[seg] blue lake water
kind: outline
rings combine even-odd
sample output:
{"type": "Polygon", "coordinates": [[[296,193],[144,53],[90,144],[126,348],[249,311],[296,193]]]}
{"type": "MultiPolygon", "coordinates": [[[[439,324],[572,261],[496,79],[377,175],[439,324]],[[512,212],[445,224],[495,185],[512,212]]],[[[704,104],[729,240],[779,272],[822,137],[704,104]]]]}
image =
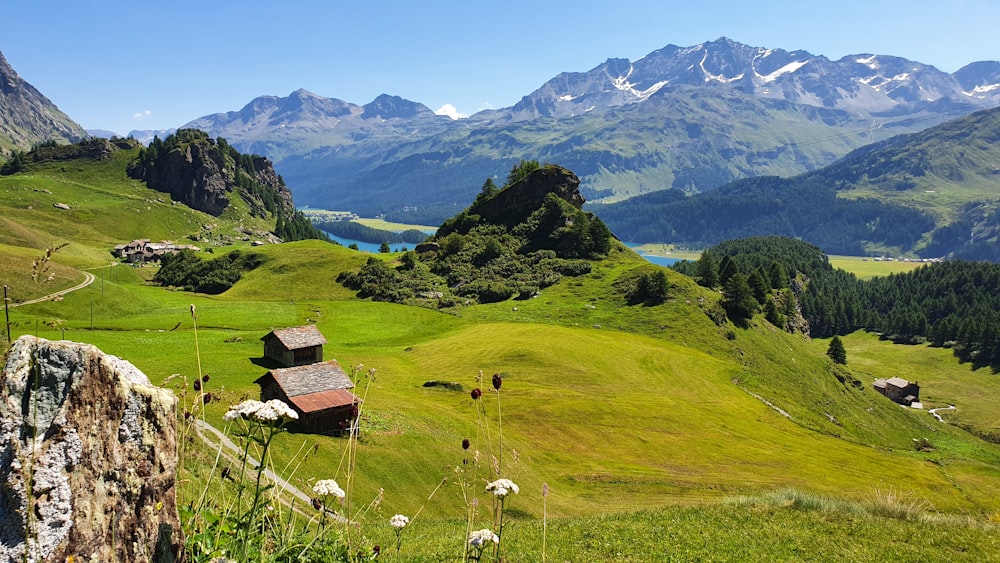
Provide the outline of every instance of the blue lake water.
{"type": "Polygon", "coordinates": [[[681,260],[680,258],[668,257],[655,255],[651,255],[635,250],[641,243],[631,243],[625,242],[624,244],[630,248],[637,251],[637,252],[651,263],[663,266],[668,267],[681,260]]]}
{"type": "MultiPolygon", "coordinates": [[[[331,239],[346,247],[350,246],[352,244],[357,244],[360,251],[371,253],[378,253],[381,245],[380,243],[372,243],[339,237],[328,232],[324,231],[331,239]]],[[[412,249],[417,245],[409,243],[394,243],[389,245],[392,251],[402,250],[402,248],[412,249]]]]}
{"type": "MultiPolygon", "coordinates": [[[[339,237],[327,232],[326,234],[333,240],[347,247],[352,244],[357,244],[360,251],[370,253],[379,253],[380,243],[372,243],[339,237]]],[[[679,258],[650,255],[639,253],[651,263],[663,266],[668,267],[680,260],[679,258]]],[[[392,252],[400,251],[404,247],[411,250],[417,245],[407,243],[396,243],[390,245],[392,252]]],[[[626,243],[627,246],[633,247],[638,245],[634,244],[626,243]]]]}

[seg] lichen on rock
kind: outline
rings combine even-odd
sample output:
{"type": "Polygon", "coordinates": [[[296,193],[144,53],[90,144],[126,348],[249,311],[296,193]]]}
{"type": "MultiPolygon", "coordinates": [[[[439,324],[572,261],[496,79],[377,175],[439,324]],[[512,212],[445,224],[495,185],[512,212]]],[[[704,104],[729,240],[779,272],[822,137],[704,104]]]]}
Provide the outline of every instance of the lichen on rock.
{"type": "Polygon", "coordinates": [[[147,377],[133,365],[89,345],[23,336],[10,348],[0,380],[0,561],[63,561],[72,556],[88,561],[176,561],[182,541],[176,507],[175,473],[177,465],[175,395],[151,385],[147,377]]]}

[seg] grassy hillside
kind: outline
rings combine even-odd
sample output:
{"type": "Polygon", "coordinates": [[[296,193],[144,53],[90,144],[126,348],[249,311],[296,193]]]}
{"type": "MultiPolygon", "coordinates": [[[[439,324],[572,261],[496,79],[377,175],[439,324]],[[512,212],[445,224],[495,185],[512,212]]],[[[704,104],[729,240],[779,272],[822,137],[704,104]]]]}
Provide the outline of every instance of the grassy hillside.
{"type": "MultiPolygon", "coordinates": [[[[522,490],[512,501],[511,553],[537,559],[542,483],[551,489],[544,507],[552,521],[553,558],[651,560],[657,548],[640,539],[670,528],[669,558],[708,557],[706,537],[718,540],[721,558],[793,559],[821,552],[852,537],[848,560],[883,552],[914,561],[919,555],[903,543],[882,552],[873,530],[903,530],[935,560],[985,553],[991,540],[988,517],[1000,511],[1000,448],[973,435],[993,432],[998,417],[984,374],[948,362],[943,350],[889,346],[859,335],[847,338],[848,367],[835,367],[824,354],[824,343],[785,333],[757,318],[747,327],[717,326],[708,315],[721,296],[667,270],[668,298],[661,305],[628,304],[620,285],[658,268],[618,244],[586,274],[562,280],[529,299],[438,310],[360,300],[334,281],[340,272],[357,269],[368,256],[317,240],[258,247],[269,259],[225,293],[213,297],[150,286],[153,268],[108,267],[107,248],[132,228],[178,238],[207,218],[183,207],[158,202],[143,186],[116,178],[118,162],[80,166],[80,177],[49,167],[0,180],[0,216],[17,228],[2,231],[3,274],[27,292],[30,261],[56,234],[72,233],[72,245],[56,253],[58,276],[51,286],[70,285],[83,275],[78,268],[94,267],[99,282],[52,301],[12,309],[12,333],[89,342],[128,360],[181,397],[180,412],[198,412],[192,380],[210,374],[203,388],[215,397],[205,408],[207,420],[223,429],[227,406],[260,393],[253,381],[267,370],[253,362],[262,356],[260,337],[275,328],[315,322],[328,340],[324,358],[378,369],[366,397],[355,489],[358,499],[371,499],[383,488],[382,514],[422,512],[415,557],[442,558],[465,507],[456,479],[464,466],[461,440],[468,437],[481,455],[473,481],[479,488],[493,455],[522,490]],[[791,487],[806,494],[864,505],[887,491],[906,495],[927,514],[966,513],[971,520],[897,522],[844,509],[794,511],[795,498],[732,510],[718,503],[739,495],[765,495],[791,487]],[[900,408],[871,390],[870,379],[891,374],[920,380],[927,400],[960,406],[949,418],[972,430],[936,421],[925,412],[900,408]],[[26,208],[27,197],[45,203],[50,194],[31,190],[36,184],[90,212],[64,216],[42,204],[26,208]],[[483,388],[484,426],[468,391],[483,388]],[[590,541],[595,528],[618,530],[616,540],[590,541]],[[500,394],[491,391],[489,377],[498,372],[504,381],[500,394]],[[423,387],[430,380],[458,383],[461,388],[423,387]],[[925,437],[931,448],[918,452],[912,443],[925,437]],[[740,530],[706,536],[697,530],[740,530]],[[762,537],[746,548],[744,535],[762,537]],[[104,200],[106,211],[89,202],[104,200]]],[[[291,482],[308,491],[314,479],[343,478],[344,439],[293,433],[280,436],[272,453],[277,467],[295,471],[291,482]]],[[[190,439],[180,493],[190,501],[211,459],[190,439]]],[[[392,267],[402,256],[383,255],[392,267]]]]}
{"type": "MultiPolygon", "coordinates": [[[[536,490],[544,480],[567,495],[550,503],[551,513],[565,516],[696,501],[787,486],[855,499],[892,484],[892,475],[909,474],[907,488],[942,510],[987,511],[1000,509],[1000,456],[997,449],[919,412],[902,410],[872,392],[866,382],[859,388],[840,383],[815,343],[760,325],[736,332],[732,341],[702,313],[691,281],[670,272],[677,298],[660,307],[627,306],[611,291],[614,280],[634,268],[652,267],[628,253],[574,283],[558,285],[532,301],[473,307],[459,317],[418,308],[349,300],[293,298],[285,274],[261,268],[234,288],[259,296],[257,301],[238,300],[227,294],[214,299],[142,285],[139,277],[106,284],[103,299],[94,285],[61,301],[20,308],[13,317],[21,332],[35,332],[31,319],[65,318],[69,338],[95,343],[108,352],[131,359],[156,382],[178,373],[193,378],[197,368],[189,304],[197,305],[201,365],[220,401],[209,406],[209,419],[219,424],[227,405],[258,392],[252,381],[264,371],[250,361],[261,356],[260,337],[272,328],[315,321],[329,340],[326,356],[347,365],[362,363],[380,370],[367,402],[371,418],[360,461],[362,490],[392,487],[385,503],[399,510],[414,510],[443,475],[442,468],[461,463],[459,441],[476,433],[475,411],[468,394],[421,387],[428,380],[456,381],[471,390],[477,371],[506,373],[503,401],[505,445],[520,452],[514,478],[536,490]],[[911,440],[927,436],[936,447],[933,453],[914,453],[911,440]],[[94,301],[95,331],[89,331],[89,301],[94,301]],[[791,415],[788,419],[751,392],[791,415]]],[[[321,451],[299,468],[302,477],[323,478],[339,455],[340,439],[292,434],[283,440],[280,457],[294,454],[303,440],[321,451]]],[[[443,496],[429,506],[430,514],[447,515],[457,499],[443,496]]],[[[329,245],[331,262],[351,252],[329,245]]],[[[318,243],[288,244],[288,254],[318,243]]],[[[42,322],[40,336],[60,336],[42,322]]]]}

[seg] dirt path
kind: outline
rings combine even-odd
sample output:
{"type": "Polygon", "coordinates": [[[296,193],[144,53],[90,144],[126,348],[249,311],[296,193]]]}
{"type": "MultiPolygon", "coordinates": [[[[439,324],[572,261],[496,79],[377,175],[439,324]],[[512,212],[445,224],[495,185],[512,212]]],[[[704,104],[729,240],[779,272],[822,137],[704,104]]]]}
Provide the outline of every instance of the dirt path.
{"type": "MultiPolygon", "coordinates": [[[[225,457],[232,463],[238,463],[238,457],[243,453],[236,444],[229,439],[226,435],[213,426],[197,418],[194,422],[196,430],[203,441],[214,449],[218,448],[221,443],[225,457]]],[[[274,484],[303,502],[308,507],[311,503],[311,497],[306,494],[295,486],[276,475],[269,469],[265,469],[264,476],[274,484]]],[[[249,457],[246,462],[251,468],[256,469],[260,463],[249,457]]]]}
{"type": "Polygon", "coordinates": [[[53,293],[45,296],[17,303],[11,303],[10,306],[12,308],[41,302],[54,299],[58,297],[83,288],[88,286],[95,281],[95,276],[88,272],[84,271],[85,281],[75,286],[62,290],[53,293]]]}
{"type": "Polygon", "coordinates": [[[954,405],[950,405],[947,407],[942,407],[928,410],[928,412],[934,416],[937,420],[941,422],[945,422],[941,416],[936,412],[944,410],[953,410],[956,408],[954,405]]]}

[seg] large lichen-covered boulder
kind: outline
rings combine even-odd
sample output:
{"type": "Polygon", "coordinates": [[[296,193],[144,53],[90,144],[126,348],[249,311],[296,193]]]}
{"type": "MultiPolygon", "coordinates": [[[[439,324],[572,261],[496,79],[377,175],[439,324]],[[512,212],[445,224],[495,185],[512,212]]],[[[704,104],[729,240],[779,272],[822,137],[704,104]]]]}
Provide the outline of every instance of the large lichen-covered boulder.
{"type": "Polygon", "coordinates": [[[175,478],[177,465],[176,398],[171,392],[151,385],[149,379],[130,362],[105,354],[92,345],[22,336],[13,344],[0,377],[0,561],[84,561],[176,561],[182,541],[176,504],[175,478]]]}

